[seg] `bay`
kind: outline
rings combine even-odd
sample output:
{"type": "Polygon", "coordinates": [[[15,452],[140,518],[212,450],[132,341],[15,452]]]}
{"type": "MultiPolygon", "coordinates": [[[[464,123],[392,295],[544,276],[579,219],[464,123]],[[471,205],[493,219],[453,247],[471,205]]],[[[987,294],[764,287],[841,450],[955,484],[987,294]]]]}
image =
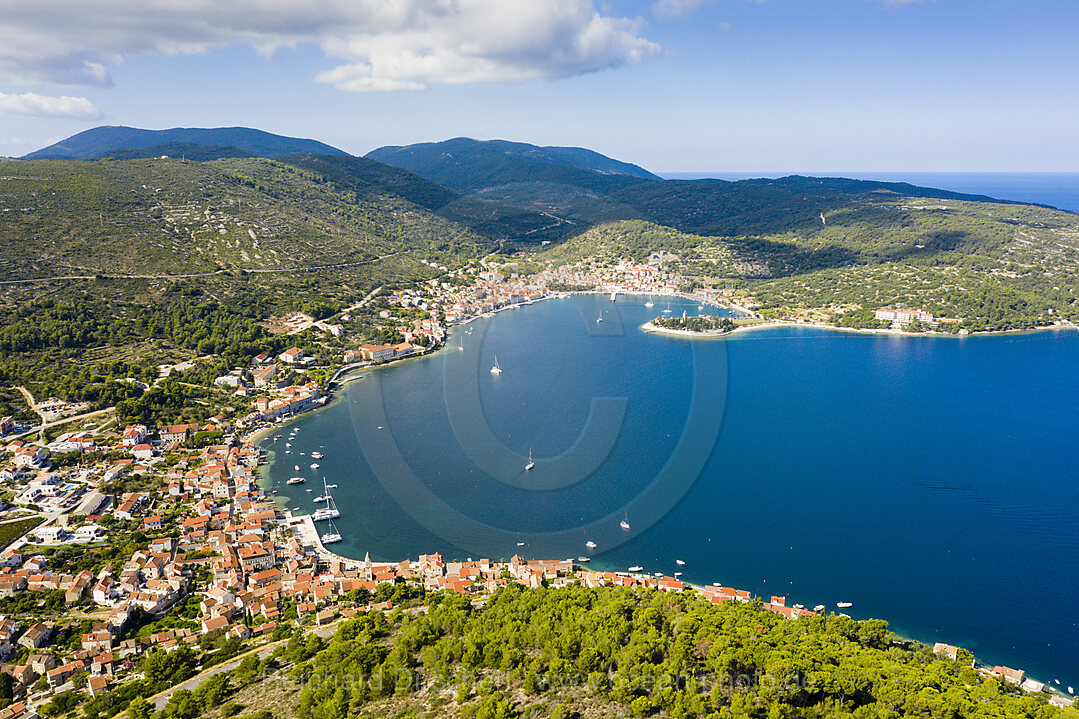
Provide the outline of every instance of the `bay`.
{"type": "MultiPolygon", "coordinates": [[[[365,373],[342,389],[328,408],[299,418],[263,442],[274,455],[266,478],[298,513],[310,512],[325,473],[343,515],[336,525],[345,538],[332,549],[346,556],[397,560],[439,550],[449,558],[592,556],[591,568],[624,569],[632,565],[699,583],[718,582],[810,606],[850,601],[855,618],[882,617],[905,636],[963,645],[985,661],[1020,667],[1037,677],[1079,685],[1079,633],[1074,598],[1079,587],[1079,475],[1077,468],[1079,332],[1061,331],[966,337],[899,337],[791,327],[739,332],[725,339],[695,340],[644,333],[639,326],[667,305],[644,308],[645,297],[578,295],[503,312],[455,330],[447,348],[432,356],[365,373]],[[325,453],[318,470],[305,469],[309,485],[285,486],[296,465],[307,468],[311,450],[325,453]],[[523,469],[530,449],[538,463],[533,471],[523,469]],[[293,428],[291,455],[282,449],[293,428]],[[496,358],[504,373],[489,373],[496,358]]],[[[672,314],[697,313],[695,302],[672,300],[672,314]]]]}

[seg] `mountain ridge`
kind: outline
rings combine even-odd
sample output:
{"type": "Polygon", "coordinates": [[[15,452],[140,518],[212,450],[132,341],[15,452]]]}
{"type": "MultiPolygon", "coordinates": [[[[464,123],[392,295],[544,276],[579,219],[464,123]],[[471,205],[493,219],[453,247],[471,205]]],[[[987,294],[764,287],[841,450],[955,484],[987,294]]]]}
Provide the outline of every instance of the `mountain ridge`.
{"type": "Polygon", "coordinates": [[[47,147],[29,153],[19,158],[24,160],[47,159],[78,160],[95,158],[111,152],[149,148],[170,143],[182,143],[201,146],[232,147],[251,155],[271,158],[298,153],[310,153],[334,155],[348,155],[349,153],[317,140],[284,136],[257,129],[244,127],[191,128],[178,127],[160,130],[150,130],[125,126],[99,126],[76,134],[47,147]]]}
{"type": "Polygon", "coordinates": [[[465,194],[513,184],[541,182],[574,186],[589,191],[608,192],[642,182],[661,181],[659,177],[638,166],[616,160],[584,148],[546,147],[500,140],[481,141],[470,138],[459,137],[444,141],[400,146],[386,146],[370,151],[365,157],[412,171],[430,180],[465,194]]]}

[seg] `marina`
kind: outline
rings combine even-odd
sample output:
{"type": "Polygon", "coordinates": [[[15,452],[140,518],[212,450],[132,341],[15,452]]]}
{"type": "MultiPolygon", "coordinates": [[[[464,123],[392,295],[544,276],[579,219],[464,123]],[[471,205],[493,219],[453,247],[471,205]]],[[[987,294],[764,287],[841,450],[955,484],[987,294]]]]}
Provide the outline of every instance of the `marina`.
{"type": "MultiPolygon", "coordinates": [[[[1044,608],[1078,565],[1076,524],[1057,508],[1079,499],[1068,477],[1067,448],[1008,419],[1016,413],[1079,432],[1070,403],[1079,401],[1071,387],[1058,381],[1077,360],[1075,333],[937,339],[853,334],[797,327],[762,329],[703,344],[638,333],[635,323],[655,316],[645,297],[619,294],[615,303],[594,295],[556,298],[478,321],[454,332],[463,352],[439,353],[378,372],[379,379],[347,384],[328,408],[292,421],[303,429],[292,449],[317,452],[320,444],[338,448],[321,463],[336,503],[348,499],[349,514],[334,520],[343,539],[334,545],[343,555],[403,557],[429,546],[456,556],[508,556],[523,546],[535,557],[577,556],[587,539],[592,567],[678,568],[692,582],[720,576],[756,592],[850,601],[855,617],[886,616],[895,631],[915,638],[979,636],[978,655],[1050,676],[1073,655],[1058,638],[1075,632],[1044,608]],[[534,483],[549,477],[548,462],[575,443],[596,396],[632,396],[648,413],[628,414],[615,449],[588,480],[556,492],[523,491],[483,480],[463,450],[443,390],[445,358],[452,355],[475,363],[484,412],[497,437],[515,452],[505,471],[534,483]],[[690,399],[692,361],[713,367],[723,357],[732,379],[725,393],[724,429],[711,460],[684,500],[656,525],[620,505],[653,478],[676,445],[690,399]],[[413,471],[435,483],[440,496],[484,523],[516,534],[500,542],[477,535],[477,545],[457,549],[418,522],[389,492],[393,479],[378,477],[370,463],[369,439],[384,434],[400,447],[413,471]],[[949,428],[948,434],[918,434],[936,458],[936,476],[923,478],[914,457],[899,452],[884,462],[873,430],[880,417],[895,431],[919,433],[926,421],[949,428]],[[1025,615],[988,637],[979,629],[1006,609],[997,599],[1017,576],[1038,600],[1025,615]],[[615,537],[591,532],[570,544],[549,547],[543,530],[608,516],[615,537]],[[590,338],[583,325],[596,323],[597,302],[620,313],[626,336],[590,338]],[[911,516],[979,560],[965,565],[910,529],[911,516]],[[1039,470],[1019,497],[1009,479],[1029,472],[1005,446],[1023,446],[1039,470]],[[998,367],[1036,367],[1022,394],[1011,390],[998,367]],[[833,555],[843,545],[846,561],[825,578],[808,570],[833,555]],[[985,549],[1002,541],[1015,561],[991,560],[985,549]],[[852,435],[842,458],[824,451],[841,434],[852,435]],[[933,562],[934,571],[910,561],[912,543],[933,562]],[[1008,444],[981,444],[970,434],[1007,436],[1008,444]],[[871,570],[883,560],[896,567],[896,581],[871,570]],[[385,420],[370,409],[385,402],[400,405],[385,420]],[[826,397],[831,414],[821,419],[813,397],[826,397]],[[901,390],[910,410],[896,410],[889,398],[901,390]],[[497,354],[498,366],[512,367],[495,382],[491,372],[497,354]],[[1060,549],[1051,562],[1040,548],[1048,543],[1060,549]],[[906,586],[928,587],[915,601],[906,586]],[[956,452],[964,444],[983,447],[979,453],[956,452]],[[768,440],[778,432],[785,438],[780,448],[768,440]],[[1001,388],[996,396],[984,395],[986,385],[1001,388]],[[527,472],[530,445],[536,467],[527,472]],[[780,536],[767,528],[781,521],[780,536]],[[866,537],[852,546],[847,536],[866,537]]],[[[695,311],[698,301],[671,298],[672,312],[695,311]]],[[[313,506],[301,489],[300,507],[313,506]]]]}

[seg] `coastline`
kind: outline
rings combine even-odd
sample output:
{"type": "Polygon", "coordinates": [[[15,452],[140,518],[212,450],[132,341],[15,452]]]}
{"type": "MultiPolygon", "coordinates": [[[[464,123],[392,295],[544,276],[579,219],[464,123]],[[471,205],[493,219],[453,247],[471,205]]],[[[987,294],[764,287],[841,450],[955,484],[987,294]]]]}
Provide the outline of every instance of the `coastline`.
{"type": "MultiPolygon", "coordinates": [[[[346,557],[328,550],[322,542],[316,526],[310,515],[294,517],[289,510],[284,512],[287,526],[298,536],[304,546],[313,548],[319,561],[328,563],[341,562],[346,567],[354,568],[363,565],[364,560],[346,557]]],[[[572,560],[573,572],[579,574],[591,574],[596,575],[613,574],[620,577],[653,580],[659,578],[653,573],[628,571],[624,570],[592,568],[572,560]]],[[[718,585],[714,584],[710,586],[688,581],[675,577],[668,577],[681,582],[685,590],[689,590],[700,596],[702,600],[707,601],[709,590],[718,585]]],[[[916,642],[930,648],[934,645],[933,639],[923,639],[904,633],[892,631],[889,624],[889,629],[899,641],[916,642]]],[[[1054,687],[1051,679],[1042,682],[1045,688],[1044,693],[1051,697],[1057,696],[1072,699],[1062,688],[1054,687]]],[[[407,559],[376,561],[380,565],[398,565],[412,560],[407,559]]],[[[844,613],[826,608],[823,614],[835,616],[850,616],[844,613]]],[[[764,601],[765,597],[751,594],[751,601],[759,600],[764,601]]],[[[981,667],[988,667],[992,664],[979,661],[975,655],[975,660],[981,667]]],[[[881,617],[867,617],[853,621],[865,621],[881,617]]],[[[798,621],[794,617],[787,621],[798,621]]],[[[559,561],[538,559],[538,561],[559,561]]]]}
{"type": "Polygon", "coordinates": [[[646,332],[686,338],[705,339],[714,339],[762,329],[789,328],[807,328],[859,334],[900,336],[907,337],[961,338],[1034,333],[1056,330],[1062,331],[1079,330],[1079,325],[1054,325],[1032,328],[999,330],[972,331],[965,334],[934,331],[916,332],[890,328],[860,328],[846,327],[817,322],[804,322],[773,320],[741,325],[727,331],[717,331],[697,332],[690,330],[674,330],[657,327],[650,321],[640,326],[646,332]]]}

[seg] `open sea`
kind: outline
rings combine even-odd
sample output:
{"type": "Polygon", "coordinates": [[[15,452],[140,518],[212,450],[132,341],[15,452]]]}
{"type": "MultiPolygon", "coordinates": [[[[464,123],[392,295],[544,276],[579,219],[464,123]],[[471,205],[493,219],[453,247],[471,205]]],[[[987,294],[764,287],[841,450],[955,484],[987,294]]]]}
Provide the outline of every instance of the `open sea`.
{"type": "MultiPolygon", "coordinates": [[[[1079,331],[964,337],[896,337],[804,328],[778,328],[741,332],[723,339],[695,340],[644,333],[639,326],[668,306],[665,298],[650,310],[641,296],[575,295],[503,312],[454,329],[449,346],[435,355],[360,374],[323,410],[301,416],[262,441],[274,456],[265,478],[295,513],[311,512],[325,475],[343,516],[335,523],[345,539],[331,548],[346,556],[393,560],[439,551],[449,558],[560,558],[590,556],[592,568],[626,570],[631,565],[700,583],[717,582],[808,606],[852,601],[851,616],[885,618],[900,635],[966,646],[984,661],[1022,668],[1037,678],[1079,686],[1079,444],[1079,331]],[[308,478],[305,485],[285,485],[298,472],[308,478]],[[312,450],[326,454],[311,470],[312,450]],[[530,451],[537,466],[525,471],[530,451]]],[[[671,300],[672,314],[698,313],[688,300],[671,300]]]]}

